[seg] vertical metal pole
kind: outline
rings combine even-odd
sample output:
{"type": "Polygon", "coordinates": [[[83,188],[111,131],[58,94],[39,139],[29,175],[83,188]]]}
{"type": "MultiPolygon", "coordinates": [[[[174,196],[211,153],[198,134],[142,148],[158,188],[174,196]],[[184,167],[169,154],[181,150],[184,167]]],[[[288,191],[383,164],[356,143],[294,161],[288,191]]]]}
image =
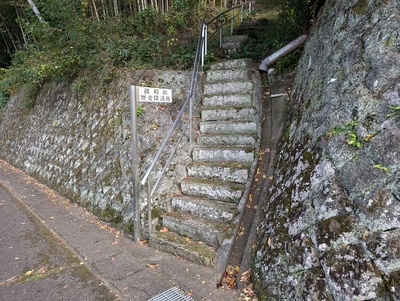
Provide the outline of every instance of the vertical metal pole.
{"type": "Polygon", "coordinates": [[[205,66],[204,65],[205,56],[207,55],[207,25],[204,24],[206,23],[202,23],[202,37],[201,41],[202,45],[201,50],[202,48],[201,59],[201,66],[205,66]]]}
{"type": "Polygon", "coordinates": [[[219,19],[220,23],[220,30],[219,28],[220,34],[220,49],[222,46],[222,22],[223,24],[222,19],[222,14],[219,19]]]}
{"type": "Polygon", "coordinates": [[[152,198],[151,187],[150,178],[148,178],[147,181],[147,192],[148,210],[148,239],[150,243],[150,239],[152,230],[152,215],[151,211],[152,207],[152,203],[151,196],[152,198]]]}
{"type": "MultiPolygon", "coordinates": [[[[204,43],[205,51],[205,55],[207,55],[208,51],[208,26],[206,25],[204,25],[204,43]]],[[[204,66],[204,63],[203,64],[204,66]]]]}
{"type": "Polygon", "coordinates": [[[234,12],[235,9],[232,9],[232,13],[231,24],[231,36],[233,34],[234,22],[235,13],[234,12]]]}
{"type": "Polygon", "coordinates": [[[138,190],[138,160],[137,139],[136,100],[136,86],[130,86],[129,88],[130,98],[131,132],[132,143],[131,152],[132,171],[133,191],[133,237],[134,241],[138,243],[140,240],[140,221],[139,223],[140,215],[139,195],[138,190]]]}
{"type": "Polygon", "coordinates": [[[192,147],[193,141],[193,116],[194,100],[196,96],[196,90],[198,71],[195,76],[196,78],[194,81],[193,93],[190,99],[189,110],[189,142],[192,147]]]}

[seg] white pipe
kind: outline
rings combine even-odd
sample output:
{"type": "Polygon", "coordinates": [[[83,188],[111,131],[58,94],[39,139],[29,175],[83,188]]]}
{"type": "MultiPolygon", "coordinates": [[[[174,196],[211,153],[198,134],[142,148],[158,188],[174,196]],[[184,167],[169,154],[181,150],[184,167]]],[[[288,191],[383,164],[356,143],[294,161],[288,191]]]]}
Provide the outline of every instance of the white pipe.
{"type": "Polygon", "coordinates": [[[307,35],[302,35],[274,53],[263,60],[259,67],[260,72],[261,71],[265,71],[266,72],[270,66],[274,63],[280,58],[291,52],[304,43],[308,37],[307,35]]]}

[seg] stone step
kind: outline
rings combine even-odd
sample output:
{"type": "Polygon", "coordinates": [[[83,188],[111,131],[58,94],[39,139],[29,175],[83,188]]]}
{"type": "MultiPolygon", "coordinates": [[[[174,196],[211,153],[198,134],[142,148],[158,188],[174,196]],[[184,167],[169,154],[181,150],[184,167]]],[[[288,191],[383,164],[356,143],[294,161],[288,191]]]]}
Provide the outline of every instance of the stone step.
{"type": "Polygon", "coordinates": [[[231,36],[227,36],[223,38],[223,43],[241,43],[247,40],[248,38],[248,36],[246,35],[233,35],[231,36]]]}
{"type": "Polygon", "coordinates": [[[212,70],[207,72],[207,83],[216,83],[232,81],[247,81],[252,79],[252,73],[251,69],[236,69],[232,70],[226,69],[222,69],[224,70],[212,70]]]}
{"type": "Polygon", "coordinates": [[[225,222],[230,221],[234,218],[237,213],[237,204],[218,201],[216,201],[189,196],[182,195],[173,197],[171,201],[172,207],[174,211],[178,211],[184,213],[188,213],[193,215],[199,217],[209,220],[219,222],[225,222]]]}
{"type": "Polygon", "coordinates": [[[186,195],[226,202],[239,203],[244,189],[244,185],[237,183],[233,183],[215,180],[215,179],[189,178],[181,181],[181,189],[183,194],[186,195]]]}
{"type": "Polygon", "coordinates": [[[252,60],[247,58],[243,59],[241,59],[224,61],[215,63],[210,66],[210,70],[218,70],[227,69],[231,70],[236,69],[241,69],[252,68],[252,60]]]}
{"type": "Polygon", "coordinates": [[[201,117],[202,121],[213,121],[220,120],[218,121],[227,120],[243,120],[252,121],[254,120],[255,112],[254,108],[249,106],[245,107],[233,107],[229,106],[227,107],[203,107],[201,113],[201,117]]]}
{"type": "Polygon", "coordinates": [[[212,147],[223,147],[221,146],[230,147],[241,147],[250,148],[255,147],[256,139],[255,135],[249,134],[236,134],[228,135],[206,134],[201,134],[197,140],[197,144],[204,148],[205,146],[212,147]]]}
{"type": "Polygon", "coordinates": [[[189,177],[198,178],[212,179],[216,179],[222,181],[245,184],[248,178],[250,165],[248,164],[221,164],[211,163],[195,162],[192,164],[188,165],[187,170],[189,177]]]}
{"type": "Polygon", "coordinates": [[[254,148],[245,149],[247,148],[236,148],[232,147],[220,148],[206,148],[198,147],[193,149],[192,156],[194,161],[215,162],[220,162],[218,163],[226,162],[249,163],[253,161],[254,157],[254,148]]]}
{"type": "Polygon", "coordinates": [[[230,134],[255,134],[257,130],[257,124],[253,121],[205,121],[200,123],[200,133],[207,134],[219,134],[217,135],[225,134],[229,135],[230,134]]]}
{"type": "Polygon", "coordinates": [[[171,232],[167,232],[163,233],[158,231],[152,234],[149,241],[150,246],[154,248],[180,257],[204,266],[214,266],[216,262],[216,251],[210,246],[206,244],[191,240],[177,234],[171,232]]]}
{"type": "Polygon", "coordinates": [[[228,36],[224,38],[221,47],[222,49],[229,54],[230,54],[241,51],[242,45],[248,38],[248,36],[246,35],[235,35],[233,36],[228,36]]]}
{"type": "Polygon", "coordinates": [[[253,90],[253,83],[250,81],[235,81],[237,82],[216,83],[207,83],[205,86],[204,91],[204,95],[207,96],[217,95],[238,94],[251,94],[253,90]]]}
{"type": "Polygon", "coordinates": [[[187,237],[193,240],[197,241],[201,241],[208,245],[213,246],[216,250],[220,246],[223,240],[226,235],[231,235],[232,229],[230,224],[228,223],[223,224],[203,219],[192,215],[179,213],[177,212],[173,212],[163,216],[163,226],[170,231],[182,236],[187,237]]]}
{"type": "Polygon", "coordinates": [[[237,95],[223,95],[205,96],[202,102],[203,105],[209,107],[236,106],[234,107],[245,106],[251,106],[253,102],[252,100],[252,96],[250,95],[251,94],[247,95],[235,94],[237,95]]]}

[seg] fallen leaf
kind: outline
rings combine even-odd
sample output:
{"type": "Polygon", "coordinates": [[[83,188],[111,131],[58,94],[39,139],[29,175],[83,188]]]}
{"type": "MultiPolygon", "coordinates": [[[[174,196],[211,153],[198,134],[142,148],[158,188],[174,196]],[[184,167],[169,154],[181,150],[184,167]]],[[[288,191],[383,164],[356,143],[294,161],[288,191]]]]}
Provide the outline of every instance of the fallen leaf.
{"type": "Polygon", "coordinates": [[[46,273],[47,269],[47,267],[43,267],[37,271],[37,274],[42,274],[46,273]]]}
{"type": "Polygon", "coordinates": [[[168,232],[168,228],[164,227],[160,230],[161,233],[165,233],[168,232]]]}
{"type": "Polygon", "coordinates": [[[31,271],[27,271],[25,274],[25,276],[29,276],[33,274],[33,270],[29,270],[31,271]]]}
{"type": "Polygon", "coordinates": [[[155,263],[154,263],[147,264],[148,267],[152,269],[153,269],[159,266],[159,265],[155,263]]]}

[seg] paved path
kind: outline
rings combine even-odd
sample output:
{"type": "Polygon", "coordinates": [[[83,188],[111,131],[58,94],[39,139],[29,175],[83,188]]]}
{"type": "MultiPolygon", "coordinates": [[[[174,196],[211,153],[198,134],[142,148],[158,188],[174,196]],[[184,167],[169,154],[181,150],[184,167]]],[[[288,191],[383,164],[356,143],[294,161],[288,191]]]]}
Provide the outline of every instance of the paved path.
{"type": "Polygon", "coordinates": [[[217,289],[216,284],[217,275],[213,269],[202,267],[174,256],[157,251],[145,245],[136,244],[128,237],[104,223],[88,212],[0,159],[0,300],[121,300],[144,301],[175,286],[190,294],[195,300],[226,301],[238,299],[238,291],[217,289]]]}
{"type": "Polygon", "coordinates": [[[70,250],[66,248],[61,240],[55,239],[51,232],[20,203],[11,197],[4,188],[0,186],[0,300],[101,300],[117,300],[116,296],[109,292],[108,288],[102,284],[100,280],[92,274],[70,250]]]}

